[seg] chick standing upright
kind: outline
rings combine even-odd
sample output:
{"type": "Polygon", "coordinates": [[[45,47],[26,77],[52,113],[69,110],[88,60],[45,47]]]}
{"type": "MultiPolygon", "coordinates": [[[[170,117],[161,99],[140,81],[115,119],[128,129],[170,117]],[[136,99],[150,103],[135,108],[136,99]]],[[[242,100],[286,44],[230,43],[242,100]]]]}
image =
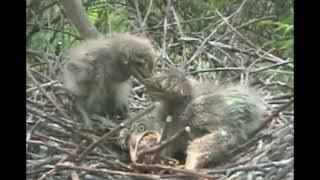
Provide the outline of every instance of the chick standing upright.
{"type": "Polygon", "coordinates": [[[84,41],[69,51],[69,59],[65,64],[63,69],[62,80],[63,85],[71,94],[75,96],[75,107],[77,114],[81,114],[80,118],[84,121],[85,125],[92,127],[91,115],[95,115],[111,117],[117,115],[125,118],[128,113],[128,101],[131,88],[130,79],[130,75],[142,82],[145,78],[150,76],[152,71],[155,59],[155,51],[150,41],[146,38],[136,36],[127,34],[119,34],[109,37],[100,37],[84,41]]]}

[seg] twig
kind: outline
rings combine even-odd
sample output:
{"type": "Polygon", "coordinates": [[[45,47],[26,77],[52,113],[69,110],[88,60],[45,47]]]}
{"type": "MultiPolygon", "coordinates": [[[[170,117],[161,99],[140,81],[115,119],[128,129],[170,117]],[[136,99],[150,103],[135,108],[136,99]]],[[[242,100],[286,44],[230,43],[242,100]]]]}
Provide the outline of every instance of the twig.
{"type": "Polygon", "coordinates": [[[64,117],[69,118],[69,117],[58,105],[53,99],[41,86],[39,82],[35,79],[30,70],[29,65],[27,65],[27,74],[28,76],[34,83],[43,94],[43,95],[47,97],[50,101],[57,109],[64,117]]]}
{"type": "Polygon", "coordinates": [[[286,165],[291,162],[292,162],[292,159],[291,159],[280,160],[282,161],[272,162],[264,163],[253,165],[245,166],[241,166],[225,169],[226,168],[222,169],[207,170],[203,169],[203,171],[207,172],[209,174],[219,174],[226,173],[228,177],[229,176],[234,173],[240,171],[260,171],[264,168],[271,167],[282,167],[286,165]]]}
{"type": "MultiPolygon", "coordinates": [[[[238,26],[234,27],[235,30],[237,30],[249,25],[254,23],[257,22],[270,19],[275,19],[275,16],[267,16],[269,17],[265,17],[254,19],[251,20],[238,26]]],[[[227,32],[221,36],[216,39],[215,41],[219,41],[223,39],[223,38],[227,36],[233,32],[235,31],[233,30],[231,30],[227,32]]]]}
{"type": "MultiPolygon", "coordinates": [[[[163,38],[162,47],[161,58],[167,60],[166,49],[167,43],[166,45],[167,33],[167,26],[170,6],[171,4],[171,0],[167,0],[167,3],[165,9],[165,15],[163,25],[163,38]]],[[[161,62],[162,69],[165,65],[164,62],[161,62]]]]}
{"type": "Polygon", "coordinates": [[[169,166],[160,165],[158,164],[148,165],[136,163],[130,165],[137,168],[141,168],[151,170],[164,170],[176,172],[186,174],[195,177],[199,177],[203,178],[214,179],[214,176],[211,176],[207,174],[201,173],[200,173],[197,171],[183,169],[171,167],[169,166]]]}
{"type": "MultiPolygon", "coordinates": [[[[34,132],[35,132],[36,128],[40,127],[39,126],[42,121],[40,120],[38,120],[32,128],[27,132],[26,141],[27,142],[32,138],[31,137],[34,132]]],[[[26,149],[28,149],[28,143],[27,143],[26,144],[26,149]]]]}
{"type": "Polygon", "coordinates": [[[62,163],[70,158],[67,156],[64,157],[54,166],[55,167],[50,170],[44,173],[43,174],[39,179],[38,177],[38,180],[42,180],[56,172],[58,170],[56,166],[57,164],[62,163]]]}
{"type": "MultiPolygon", "coordinates": [[[[216,29],[209,34],[204,40],[194,53],[189,60],[185,63],[184,68],[186,68],[188,64],[189,65],[203,50],[205,45],[217,31],[225,22],[226,21],[223,21],[217,25],[216,29]]],[[[237,10],[232,14],[228,17],[223,19],[223,20],[227,20],[229,19],[238,13],[239,13],[243,6],[247,0],[244,0],[237,10]]]]}
{"type": "Polygon", "coordinates": [[[184,127],[186,128],[181,129],[176,133],[165,141],[161,142],[160,144],[149,149],[145,151],[143,151],[139,153],[138,152],[138,157],[140,156],[149,154],[157,152],[161,150],[171,143],[173,142],[185,132],[188,131],[186,132],[190,131],[190,127],[188,126],[184,127]]]}
{"type": "Polygon", "coordinates": [[[261,68],[254,70],[253,70],[249,73],[255,73],[263,71],[269,69],[280,66],[291,63],[292,63],[294,62],[290,60],[288,61],[284,61],[276,64],[261,68]]]}
{"type": "Polygon", "coordinates": [[[228,68],[217,68],[207,69],[203,70],[193,71],[188,74],[193,75],[195,75],[196,74],[209,72],[218,71],[242,71],[246,70],[246,68],[236,67],[230,67],[228,68]]]}
{"type": "Polygon", "coordinates": [[[35,163],[30,167],[33,169],[35,169],[39,167],[44,165],[53,163],[60,160],[65,156],[63,155],[53,155],[55,156],[45,158],[43,159],[37,160],[36,163],[35,163]]]}
{"type": "MultiPolygon", "coordinates": [[[[39,87],[44,87],[51,86],[55,84],[56,84],[60,83],[56,80],[52,81],[39,85],[41,86],[39,87]]],[[[28,89],[27,89],[26,93],[27,91],[27,93],[35,90],[39,88],[37,87],[32,87],[28,89]]]]}
{"type": "Polygon", "coordinates": [[[59,125],[59,126],[63,127],[73,133],[78,135],[83,138],[87,140],[92,141],[92,139],[91,137],[86,135],[80,131],[75,128],[74,125],[75,124],[71,124],[67,121],[61,121],[55,118],[48,115],[44,112],[37,109],[33,108],[28,105],[25,107],[27,108],[27,112],[34,114],[34,115],[42,117],[54,123],[59,125]]]}
{"type": "Polygon", "coordinates": [[[289,99],[293,97],[295,95],[292,93],[285,93],[287,94],[282,94],[273,96],[265,99],[265,101],[275,100],[284,99],[289,99]]]}
{"type": "Polygon", "coordinates": [[[53,28],[41,26],[37,24],[30,23],[26,23],[27,26],[35,26],[37,28],[45,30],[48,30],[64,34],[71,36],[78,40],[82,40],[82,38],[76,35],[69,32],[67,32],[53,28]]]}
{"type": "Polygon", "coordinates": [[[272,177],[269,179],[267,180],[280,180],[284,178],[293,168],[294,167],[294,163],[292,159],[287,166],[281,171],[278,173],[276,177],[272,178],[272,177]]]}
{"type": "MultiPolygon", "coordinates": [[[[287,160],[287,159],[285,160],[274,162],[263,163],[254,165],[235,167],[227,170],[226,172],[227,176],[229,176],[234,173],[240,171],[261,171],[264,169],[262,168],[273,167],[282,167],[286,165],[293,160],[287,160]]],[[[210,174],[212,173],[214,172],[210,172],[210,174]]]]}
{"type": "Polygon", "coordinates": [[[134,177],[139,178],[144,178],[154,180],[158,180],[160,176],[158,175],[151,175],[136,173],[120,171],[113,170],[107,169],[100,169],[84,167],[75,166],[71,165],[64,164],[60,163],[62,164],[57,164],[57,168],[67,169],[71,169],[81,171],[85,171],[93,173],[102,174],[107,174],[118,175],[134,177]]]}
{"type": "Polygon", "coordinates": [[[80,178],[76,171],[74,170],[73,169],[70,173],[71,177],[72,180],[80,180],[80,178]]]}
{"type": "Polygon", "coordinates": [[[68,155],[72,157],[76,157],[76,156],[73,152],[69,152],[69,151],[55,145],[47,143],[45,143],[41,141],[30,140],[26,142],[30,144],[42,145],[47,147],[50,148],[57,150],[68,155]]]}
{"type": "Polygon", "coordinates": [[[253,43],[245,37],[236,29],[228,22],[228,18],[225,18],[217,9],[216,12],[221,18],[227,26],[228,26],[239,36],[243,39],[246,40],[247,43],[254,47],[257,47],[253,44],[255,43],[253,43]]]}
{"type": "Polygon", "coordinates": [[[139,9],[139,5],[137,1],[138,0],[134,0],[134,5],[136,9],[137,14],[139,23],[140,25],[140,29],[144,29],[143,28],[142,24],[143,26],[142,22],[143,23],[141,18],[141,14],[139,9]]]}
{"type": "Polygon", "coordinates": [[[146,15],[145,16],[141,25],[141,28],[143,28],[146,22],[151,11],[152,6],[153,2],[153,0],[150,0],[149,3],[146,15]]]}
{"type": "MultiPolygon", "coordinates": [[[[177,23],[177,24],[179,30],[180,38],[184,36],[184,34],[181,27],[179,19],[177,15],[173,6],[170,7],[172,8],[170,8],[174,16],[175,20],[177,23]]],[[[182,61],[185,62],[186,58],[186,52],[185,41],[182,41],[183,54],[182,61]]]]}
{"type": "Polygon", "coordinates": [[[124,127],[129,125],[136,120],[144,115],[148,113],[152,110],[153,110],[155,106],[154,104],[150,106],[143,111],[133,117],[126,120],[116,127],[111,130],[107,133],[101,137],[101,138],[94,142],[85,149],[79,156],[79,161],[82,159],[96,147],[102,142],[109,138],[113,135],[118,132],[124,127]]]}
{"type": "MultiPolygon", "coordinates": [[[[30,49],[26,49],[26,53],[29,54],[35,55],[36,56],[43,57],[44,56],[44,52],[41,52],[36,50],[30,49]]],[[[51,59],[55,59],[55,55],[49,54],[46,55],[51,59]]],[[[30,65],[30,69],[32,66],[33,65],[30,65]]]]}
{"type": "Polygon", "coordinates": [[[265,127],[267,127],[265,126],[273,120],[273,118],[274,118],[279,115],[280,112],[284,110],[292,104],[293,104],[294,100],[295,99],[291,99],[290,101],[285,104],[284,104],[279,107],[278,108],[276,111],[272,112],[272,114],[264,121],[265,122],[261,124],[252,134],[253,135],[260,131],[261,130],[265,127]]]}

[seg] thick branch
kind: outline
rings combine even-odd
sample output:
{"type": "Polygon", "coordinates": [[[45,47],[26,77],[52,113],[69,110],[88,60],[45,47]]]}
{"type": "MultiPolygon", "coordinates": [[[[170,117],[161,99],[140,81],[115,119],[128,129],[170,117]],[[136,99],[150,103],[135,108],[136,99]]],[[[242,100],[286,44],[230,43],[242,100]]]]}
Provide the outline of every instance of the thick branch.
{"type": "Polygon", "coordinates": [[[60,2],[63,7],[65,11],[65,13],[74,25],[80,34],[80,35],[83,39],[94,38],[98,36],[100,34],[94,25],[89,19],[84,8],[83,7],[80,0],[61,0],[60,2]]]}

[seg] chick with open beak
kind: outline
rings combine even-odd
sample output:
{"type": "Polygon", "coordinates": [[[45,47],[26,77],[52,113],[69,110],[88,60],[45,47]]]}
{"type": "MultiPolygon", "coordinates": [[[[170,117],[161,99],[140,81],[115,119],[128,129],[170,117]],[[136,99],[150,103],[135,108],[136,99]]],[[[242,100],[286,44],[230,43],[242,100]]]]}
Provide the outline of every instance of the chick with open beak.
{"type": "Polygon", "coordinates": [[[156,108],[150,113],[145,115],[133,123],[131,125],[129,128],[125,128],[120,131],[119,139],[119,143],[123,150],[129,151],[130,157],[132,162],[138,162],[151,163],[153,156],[151,155],[146,155],[140,158],[139,155],[142,152],[147,150],[154,146],[158,145],[161,139],[162,130],[164,126],[164,123],[155,119],[158,109],[156,105],[156,108]]]}

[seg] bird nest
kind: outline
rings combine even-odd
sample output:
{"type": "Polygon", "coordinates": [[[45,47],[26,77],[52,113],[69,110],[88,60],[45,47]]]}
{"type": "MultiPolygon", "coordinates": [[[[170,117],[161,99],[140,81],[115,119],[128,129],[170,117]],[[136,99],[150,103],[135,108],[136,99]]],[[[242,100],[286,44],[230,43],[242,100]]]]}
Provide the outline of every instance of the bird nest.
{"type": "MultiPolygon", "coordinates": [[[[276,179],[293,179],[293,140],[294,136],[293,88],[289,85],[293,78],[293,60],[284,60],[256,47],[248,47],[245,41],[242,45],[240,42],[235,46],[214,41],[210,41],[205,37],[201,38],[197,37],[203,43],[221,50],[220,57],[216,57],[217,53],[212,50],[205,50],[203,46],[197,47],[195,53],[180,64],[186,64],[187,74],[201,82],[207,80],[219,83],[239,82],[243,84],[248,84],[257,88],[269,109],[265,118],[268,123],[247,142],[232,150],[236,154],[231,159],[218,166],[204,169],[186,170],[179,164],[174,163],[140,164],[131,162],[128,153],[124,151],[115,143],[115,139],[118,135],[119,131],[152,109],[153,103],[146,91],[144,85],[132,78],[133,86],[129,102],[130,110],[134,114],[125,120],[94,131],[86,128],[80,123],[74,120],[71,115],[70,106],[71,102],[59,82],[59,78],[60,58],[48,52],[45,53],[27,49],[28,57],[41,61],[27,67],[28,84],[26,89],[27,95],[26,133],[27,179],[45,179],[49,178],[56,179],[90,179],[94,180],[103,179],[276,179]],[[195,63],[197,55],[204,54],[195,63]],[[234,61],[225,61],[226,56],[234,61]],[[205,62],[210,62],[209,69],[205,62]]],[[[173,63],[169,57],[172,52],[164,52],[166,58],[157,60],[158,69],[173,63]]],[[[156,153],[170,143],[163,142],[160,146],[153,147],[152,153],[156,153]]],[[[177,44],[182,47],[184,43],[182,38],[177,44]]],[[[175,138],[179,138],[178,133],[176,137],[172,137],[167,140],[172,142],[175,138]]]]}

